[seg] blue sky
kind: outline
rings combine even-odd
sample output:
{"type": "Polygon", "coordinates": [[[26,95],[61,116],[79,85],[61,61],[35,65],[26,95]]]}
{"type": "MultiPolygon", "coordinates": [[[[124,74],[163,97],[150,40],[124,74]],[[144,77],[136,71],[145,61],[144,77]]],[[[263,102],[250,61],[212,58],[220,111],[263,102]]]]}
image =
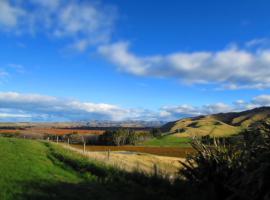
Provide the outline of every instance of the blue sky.
{"type": "Polygon", "coordinates": [[[50,121],[105,120],[172,120],[183,117],[221,112],[238,111],[256,107],[270,105],[270,26],[269,15],[270,2],[265,0],[213,1],[183,0],[157,1],[151,0],[145,1],[109,0],[105,1],[73,0],[68,1],[60,0],[0,0],[0,121],[50,121]]]}

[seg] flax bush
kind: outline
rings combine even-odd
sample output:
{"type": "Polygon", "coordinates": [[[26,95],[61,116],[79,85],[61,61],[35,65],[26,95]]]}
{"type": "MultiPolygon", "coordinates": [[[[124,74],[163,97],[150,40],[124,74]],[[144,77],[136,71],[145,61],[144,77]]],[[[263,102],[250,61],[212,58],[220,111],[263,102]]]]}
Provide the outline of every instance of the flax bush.
{"type": "Polygon", "coordinates": [[[235,143],[226,144],[218,139],[214,139],[214,143],[210,145],[203,144],[197,138],[191,143],[197,153],[193,155],[188,155],[186,162],[181,162],[184,166],[180,173],[192,186],[207,195],[207,199],[225,199],[232,200],[245,199],[258,200],[262,199],[266,200],[270,199],[270,124],[266,122],[260,122],[242,133],[242,140],[235,143]]]}

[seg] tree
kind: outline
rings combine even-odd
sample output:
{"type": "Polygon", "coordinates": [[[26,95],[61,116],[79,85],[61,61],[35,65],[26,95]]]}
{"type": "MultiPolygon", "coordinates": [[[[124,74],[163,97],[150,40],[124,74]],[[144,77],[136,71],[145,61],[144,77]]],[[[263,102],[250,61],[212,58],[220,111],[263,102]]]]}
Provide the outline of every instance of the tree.
{"type": "Polygon", "coordinates": [[[160,129],[158,128],[154,128],[151,130],[151,134],[155,137],[158,137],[162,135],[162,133],[160,129]]]}

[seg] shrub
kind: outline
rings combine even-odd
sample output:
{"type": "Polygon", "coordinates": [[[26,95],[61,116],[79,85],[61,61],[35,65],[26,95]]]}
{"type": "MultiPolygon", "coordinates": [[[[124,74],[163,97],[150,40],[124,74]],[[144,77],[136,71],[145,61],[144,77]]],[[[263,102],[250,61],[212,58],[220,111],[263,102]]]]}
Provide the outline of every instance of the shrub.
{"type": "Polygon", "coordinates": [[[261,121],[260,126],[253,127],[243,133],[242,134],[242,141],[235,144],[226,144],[215,138],[212,146],[201,143],[199,140],[195,140],[191,143],[197,154],[188,156],[186,162],[181,163],[185,166],[180,172],[181,174],[189,183],[203,192],[208,194],[208,199],[250,199],[254,200],[265,199],[270,199],[270,192],[269,188],[270,182],[270,124],[261,121]]]}

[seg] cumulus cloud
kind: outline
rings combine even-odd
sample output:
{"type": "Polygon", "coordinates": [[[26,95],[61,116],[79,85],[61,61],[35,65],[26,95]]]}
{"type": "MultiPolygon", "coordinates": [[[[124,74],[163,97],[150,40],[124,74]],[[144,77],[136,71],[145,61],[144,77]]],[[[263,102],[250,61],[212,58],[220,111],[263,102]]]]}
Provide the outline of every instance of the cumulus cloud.
{"type": "Polygon", "coordinates": [[[173,106],[163,106],[156,110],[129,108],[123,108],[119,106],[105,103],[82,102],[77,100],[68,99],[64,99],[56,97],[36,94],[23,94],[15,92],[2,92],[0,95],[0,120],[3,121],[69,121],[92,120],[111,120],[115,121],[124,120],[140,120],[153,121],[160,120],[167,121],[176,120],[182,118],[195,116],[246,110],[262,106],[270,106],[270,95],[261,95],[255,97],[248,102],[241,100],[236,101],[231,105],[220,102],[218,103],[196,106],[186,104],[173,106]]]}
{"type": "Polygon", "coordinates": [[[258,96],[254,98],[253,99],[252,103],[259,106],[270,106],[270,95],[262,95],[258,96]]]}
{"type": "Polygon", "coordinates": [[[181,118],[188,117],[203,115],[213,114],[220,113],[224,113],[234,111],[236,111],[236,108],[233,108],[232,106],[222,103],[217,103],[213,104],[203,105],[198,107],[190,105],[185,105],[171,106],[165,106],[161,108],[161,117],[166,118],[170,120],[173,120],[181,118]]]}
{"type": "Polygon", "coordinates": [[[12,5],[8,0],[0,0],[0,24],[4,26],[5,28],[9,28],[14,27],[17,25],[19,17],[24,16],[25,14],[25,12],[21,9],[12,5]]]}
{"type": "Polygon", "coordinates": [[[76,120],[94,120],[92,119],[101,120],[124,120],[133,119],[138,120],[142,119],[149,120],[153,119],[154,115],[151,111],[147,111],[142,109],[125,109],[118,106],[104,103],[83,102],[75,100],[57,98],[57,97],[41,95],[37,94],[24,94],[13,92],[8,92],[4,93],[0,93],[0,112],[3,116],[8,114],[10,116],[26,116],[31,120],[46,121],[51,120],[55,121],[76,120]]]}
{"type": "Polygon", "coordinates": [[[243,100],[238,100],[232,103],[231,105],[223,103],[222,102],[218,103],[211,104],[199,106],[186,105],[170,106],[166,106],[161,108],[161,112],[159,113],[161,118],[169,120],[173,120],[185,117],[189,117],[203,115],[232,112],[238,112],[264,106],[270,106],[270,95],[259,95],[247,102],[243,100]]]}
{"type": "Polygon", "coordinates": [[[109,41],[110,39],[116,17],[116,10],[114,7],[105,5],[94,1],[85,1],[75,0],[71,1],[59,0],[31,0],[27,1],[15,0],[0,0],[0,30],[18,34],[44,34],[50,37],[63,39],[68,38],[72,40],[72,43],[68,45],[81,51],[87,49],[90,45],[98,44],[109,41]]]}
{"type": "Polygon", "coordinates": [[[192,84],[215,84],[222,85],[223,88],[231,89],[248,88],[270,88],[270,49],[258,49],[255,51],[249,51],[245,49],[240,49],[234,46],[220,51],[212,52],[208,51],[185,53],[187,52],[178,52],[165,55],[143,56],[137,56],[129,50],[129,42],[119,42],[113,44],[101,45],[98,49],[99,53],[117,66],[120,70],[140,76],[164,77],[175,78],[185,83],[192,84]]]}

